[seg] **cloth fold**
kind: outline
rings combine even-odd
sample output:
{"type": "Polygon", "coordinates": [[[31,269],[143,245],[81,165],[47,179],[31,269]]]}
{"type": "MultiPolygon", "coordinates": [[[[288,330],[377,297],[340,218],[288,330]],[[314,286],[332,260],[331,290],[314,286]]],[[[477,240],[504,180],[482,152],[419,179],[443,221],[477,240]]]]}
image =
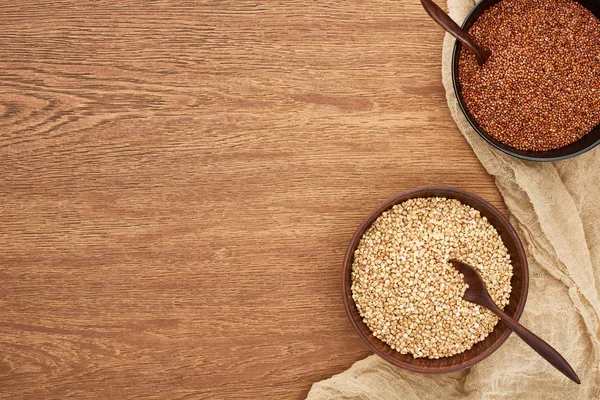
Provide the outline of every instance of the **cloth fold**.
{"type": "MultiPolygon", "coordinates": [[[[413,373],[396,368],[374,355],[356,363],[348,370],[331,378],[314,384],[308,395],[307,400],[342,399],[407,400],[450,399],[518,399],[571,400],[600,399],[600,243],[600,147],[572,159],[551,163],[537,163],[519,160],[493,149],[473,130],[459,108],[452,86],[451,62],[454,39],[447,34],[443,43],[442,78],[450,111],[457,125],[488,172],[493,175],[510,213],[510,219],[522,239],[528,256],[530,271],[529,295],[521,322],[553,345],[572,364],[583,384],[577,385],[565,378],[514,334],[492,355],[468,370],[444,375],[425,375],[413,373]]],[[[448,0],[449,15],[460,24],[475,4],[473,0],[448,0]]]]}

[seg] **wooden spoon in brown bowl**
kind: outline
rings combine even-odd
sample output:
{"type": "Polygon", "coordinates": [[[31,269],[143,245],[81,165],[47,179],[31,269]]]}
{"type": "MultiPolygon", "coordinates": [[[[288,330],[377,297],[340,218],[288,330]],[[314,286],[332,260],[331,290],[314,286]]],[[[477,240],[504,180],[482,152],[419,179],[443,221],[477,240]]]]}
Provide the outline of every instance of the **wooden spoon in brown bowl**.
{"type": "Polygon", "coordinates": [[[543,340],[502,311],[494,302],[487,291],[485,283],[475,268],[458,260],[453,259],[449,261],[457,271],[463,275],[463,280],[468,286],[463,297],[464,300],[480,305],[491,311],[497,316],[514,332],[532,348],[552,365],[570,379],[580,385],[580,380],[573,369],[569,364],[556,350],[543,340]]]}
{"type": "Polygon", "coordinates": [[[431,18],[441,26],[449,33],[470,49],[476,55],[479,65],[483,65],[491,55],[489,51],[484,49],[475,43],[470,37],[467,32],[452,20],[450,16],[443,11],[440,7],[431,0],[421,0],[422,5],[431,18]]]}

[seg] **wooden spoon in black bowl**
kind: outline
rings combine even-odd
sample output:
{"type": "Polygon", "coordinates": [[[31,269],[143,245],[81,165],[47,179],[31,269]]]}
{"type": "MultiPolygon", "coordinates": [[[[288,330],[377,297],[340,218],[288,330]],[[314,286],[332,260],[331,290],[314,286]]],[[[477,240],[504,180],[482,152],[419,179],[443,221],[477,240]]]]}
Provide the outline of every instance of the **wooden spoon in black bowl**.
{"type": "Polygon", "coordinates": [[[491,311],[497,316],[514,332],[532,348],[552,365],[570,379],[580,385],[580,380],[568,362],[553,348],[547,343],[536,335],[524,327],[502,311],[492,300],[480,275],[476,269],[458,260],[453,260],[449,261],[457,271],[461,273],[465,282],[468,286],[463,297],[464,300],[480,305],[491,311]]]}
{"type": "Polygon", "coordinates": [[[440,7],[431,0],[421,0],[422,5],[426,11],[431,17],[434,20],[448,32],[474,52],[477,57],[479,65],[483,65],[487,60],[491,54],[490,52],[482,48],[475,43],[462,28],[455,23],[440,7]]]}

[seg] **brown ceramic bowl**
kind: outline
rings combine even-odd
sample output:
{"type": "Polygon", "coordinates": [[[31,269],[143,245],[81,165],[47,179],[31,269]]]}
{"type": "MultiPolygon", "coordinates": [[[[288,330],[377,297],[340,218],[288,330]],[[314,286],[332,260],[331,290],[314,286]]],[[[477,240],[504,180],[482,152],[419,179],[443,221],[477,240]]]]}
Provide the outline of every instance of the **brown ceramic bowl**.
{"type": "Polygon", "coordinates": [[[513,266],[512,289],[509,302],[504,311],[516,320],[520,318],[525,305],[528,289],[528,268],[526,256],[521,242],[514,229],[507,219],[494,207],[486,201],[474,195],[464,191],[447,187],[424,187],[407,191],[390,199],[376,209],[363,221],[354,234],[345,255],[343,264],[342,279],[343,300],[346,312],[352,324],[360,336],[373,352],[392,364],[411,371],[423,373],[448,373],[467,368],[480,361],[495,351],[507,338],[512,331],[500,321],[486,339],[476,344],[469,350],[463,353],[439,359],[415,358],[411,355],[402,355],[374,336],[363,321],[352,298],[351,285],[351,273],[354,254],[360,240],[364,233],[381,214],[395,205],[412,198],[429,197],[442,197],[456,199],[480,211],[481,215],[486,217],[499,233],[509,252],[513,266]]]}

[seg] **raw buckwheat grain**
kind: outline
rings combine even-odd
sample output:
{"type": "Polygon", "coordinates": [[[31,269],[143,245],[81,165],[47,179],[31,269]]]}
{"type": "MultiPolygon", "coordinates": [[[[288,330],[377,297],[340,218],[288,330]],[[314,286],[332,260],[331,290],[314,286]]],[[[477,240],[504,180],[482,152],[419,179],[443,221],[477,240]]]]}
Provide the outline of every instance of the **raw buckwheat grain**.
{"type": "Polygon", "coordinates": [[[489,293],[498,306],[502,308],[507,304],[511,290],[512,265],[506,248],[495,228],[476,210],[454,199],[438,198],[416,198],[399,204],[379,216],[362,237],[355,252],[352,268],[352,295],[360,315],[374,335],[402,354],[411,354],[415,357],[441,358],[463,352],[487,337],[497,323],[497,318],[489,311],[462,299],[466,286],[460,275],[447,261],[452,258],[457,258],[477,268],[486,283],[489,293]]]}
{"type": "Polygon", "coordinates": [[[459,83],[464,101],[469,112],[486,132],[501,142],[521,150],[545,151],[566,146],[578,140],[600,123],[600,21],[588,10],[572,0],[503,0],[483,13],[469,30],[469,35],[481,46],[491,51],[492,55],[481,68],[473,53],[463,47],[459,56],[459,83]]]}

